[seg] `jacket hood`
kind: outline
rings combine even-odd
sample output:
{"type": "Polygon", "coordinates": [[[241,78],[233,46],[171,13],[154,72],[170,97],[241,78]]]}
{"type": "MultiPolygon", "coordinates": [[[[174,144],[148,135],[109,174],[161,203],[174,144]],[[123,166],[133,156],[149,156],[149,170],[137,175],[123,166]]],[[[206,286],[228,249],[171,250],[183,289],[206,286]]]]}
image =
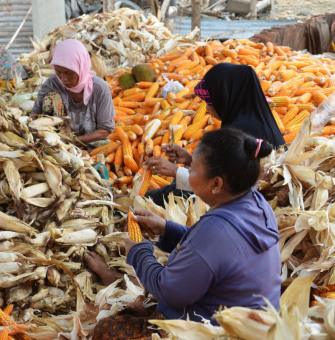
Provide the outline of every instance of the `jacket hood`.
{"type": "Polygon", "coordinates": [[[214,215],[224,219],[230,223],[244,238],[253,248],[258,253],[264,252],[276,244],[279,240],[278,226],[272,209],[261,194],[252,188],[249,192],[233,201],[226,204],[221,207],[209,212],[208,215],[214,215]]]}

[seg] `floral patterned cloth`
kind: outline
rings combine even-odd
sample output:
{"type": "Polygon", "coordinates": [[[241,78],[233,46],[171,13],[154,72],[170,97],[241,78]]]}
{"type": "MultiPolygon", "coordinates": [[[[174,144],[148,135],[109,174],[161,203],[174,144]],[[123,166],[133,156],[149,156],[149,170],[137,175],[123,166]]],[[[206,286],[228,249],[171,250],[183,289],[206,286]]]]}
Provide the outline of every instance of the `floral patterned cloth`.
{"type": "Polygon", "coordinates": [[[15,59],[11,54],[9,54],[11,53],[4,48],[6,47],[0,46],[0,79],[11,80],[9,79],[14,79],[19,76],[21,76],[24,71],[22,67],[15,59]]]}

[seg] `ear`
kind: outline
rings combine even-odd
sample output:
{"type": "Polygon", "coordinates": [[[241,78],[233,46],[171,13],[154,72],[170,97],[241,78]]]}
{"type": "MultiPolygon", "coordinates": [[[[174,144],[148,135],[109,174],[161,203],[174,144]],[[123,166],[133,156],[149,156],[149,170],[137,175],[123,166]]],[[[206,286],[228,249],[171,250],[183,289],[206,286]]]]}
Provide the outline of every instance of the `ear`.
{"type": "Polygon", "coordinates": [[[212,188],[212,192],[213,194],[217,194],[224,190],[225,186],[225,179],[220,176],[217,176],[213,178],[212,188]]]}

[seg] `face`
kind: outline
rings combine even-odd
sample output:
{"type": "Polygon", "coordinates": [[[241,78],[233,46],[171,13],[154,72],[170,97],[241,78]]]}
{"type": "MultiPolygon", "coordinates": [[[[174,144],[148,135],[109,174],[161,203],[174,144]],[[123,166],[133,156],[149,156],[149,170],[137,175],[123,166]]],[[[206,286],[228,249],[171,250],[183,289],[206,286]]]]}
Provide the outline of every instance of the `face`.
{"type": "Polygon", "coordinates": [[[67,68],[56,65],[55,64],[54,68],[57,76],[65,87],[70,88],[74,87],[77,85],[78,85],[79,80],[79,76],[73,71],[67,68]]]}
{"type": "Polygon", "coordinates": [[[206,106],[208,107],[206,107],[209,114],[213,117],[217,119],[221,120],[221,118],[217,113],[214,107],[209,105],[206,106]]]}
{"type": "Polygon", "coordinates": [[[189,183],[192,188],[194,193],[202,199],[207,204],[211,205],[213,184],[213,179],[208,179],[206,176],[206,170],[204,164],[203,155],[197,151],[198,149],[196,148],[192,156],[192,161],[191,165],[189,169],[189,183]]]}

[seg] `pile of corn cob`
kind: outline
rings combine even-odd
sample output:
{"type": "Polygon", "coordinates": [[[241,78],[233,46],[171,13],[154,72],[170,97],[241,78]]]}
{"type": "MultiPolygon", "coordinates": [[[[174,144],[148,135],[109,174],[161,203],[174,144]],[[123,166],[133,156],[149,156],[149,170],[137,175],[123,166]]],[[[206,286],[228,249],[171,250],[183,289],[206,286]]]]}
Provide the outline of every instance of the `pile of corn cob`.
{"type": "MultiPolygon", "coordinates": [[[[116,77],[105,77],[110,86],[116,111],[116,132],[110,135],[111,143],[92,152],[93,161],[99,153],[104,155],[106,164],[110,171],[111,182],[118,189],[132,188],[133,180],[143,173],[142,160],[146,157],[162,155],[161,146],[171,141],[171,130],[175,129],[175,142],[191,152],[205,132],[219,128],[221,123],[207,114],[205,102],[194,95],[194,87],[210,68],[219,63],[247,64],[254,68],[260,80],[263,91],[272,101],[271,106],[274,117],[287,142],[292,142],[301,126],[303,120],[328,96],[335,91],[335,61],[328,58],[314,58],[310,55],[292,51],[287,47],[258,43],[247,40],[228,40],[221,44],[213,41],[198,46],[178,49],[166,55],[152,59],[147,63],[157,74],[157,82],[139,82],[133,89],[123,90],[118,83],[118,78],[127,70],[121,70],[116,77]],[[164,99],[160,92],[168,80],[178,80],[185,88],[176,94],[170,93],[164,99]]],[[[159,180],[156,175],[150,182],[149,190],[169,183],[172,179],[159,180]]],[[[328,136],[334,134],[335,128],[331,125],[323,127],[323,134],[328,136]]]]}

